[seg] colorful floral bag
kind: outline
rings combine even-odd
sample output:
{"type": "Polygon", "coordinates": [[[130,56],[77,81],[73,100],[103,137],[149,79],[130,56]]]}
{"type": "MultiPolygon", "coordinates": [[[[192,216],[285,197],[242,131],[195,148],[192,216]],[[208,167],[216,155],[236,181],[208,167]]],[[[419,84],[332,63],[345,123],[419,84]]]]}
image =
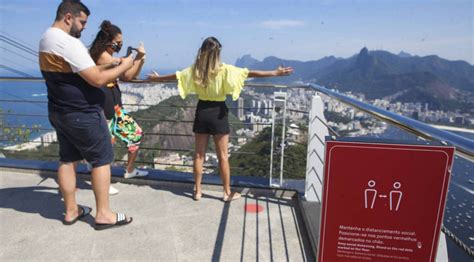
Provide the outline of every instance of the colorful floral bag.
{"type": "Polygon", "coordinates": [[[119,139],[127,145],[129,151],[134,152],[138,149],[141,142],[143,136],[143,132],[140,126],[136,122],[128,113],[125,109],[117,105],[115,108],[115,112],[114,116],[111,120],[109,126],[110,131],[113,137],[112,140],[113,144],[115,142],[115,138],[119,139]]]}

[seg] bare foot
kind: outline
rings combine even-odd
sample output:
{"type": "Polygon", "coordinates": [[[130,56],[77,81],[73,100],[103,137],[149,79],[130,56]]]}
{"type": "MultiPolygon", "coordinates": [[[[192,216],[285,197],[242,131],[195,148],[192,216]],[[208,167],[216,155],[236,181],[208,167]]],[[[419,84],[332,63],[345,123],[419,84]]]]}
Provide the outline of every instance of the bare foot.
{"type": "Polygon", "coordinates": [[[237,192],[232,192],[229,194],[224,193],[223,200],[224,202],[228,202],[239,199],[240,197],[241,199],[241,194],[237,192]]]}
{"type": "Polygon", "coordinates": [[[76,209],[69,211],[71,212],[66,212],[64,219],[64,221],[70,221],[79,216],[80,215],[80,211],[78,207],[74,208],[76,209]]]}
{"type": "Polygon", "coordinates": [[[199,201],[202,197],[202,193],[201,191],[197,192],[199,191],[194,191],[193,195],[193,199],[196,201],[199,201]]]}

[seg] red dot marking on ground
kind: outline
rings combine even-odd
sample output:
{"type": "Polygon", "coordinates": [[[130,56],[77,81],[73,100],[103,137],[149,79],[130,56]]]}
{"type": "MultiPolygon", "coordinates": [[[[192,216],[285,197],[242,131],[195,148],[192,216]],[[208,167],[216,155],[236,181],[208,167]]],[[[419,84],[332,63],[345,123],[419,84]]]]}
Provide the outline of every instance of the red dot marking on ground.
{"type": "Polygon", "coordinates": [[[251,213],[258,213],[263,211],[263,207],[261,205],[253,204],[248,204],[246,205],[245,206],[245,211],[251,213]]]}

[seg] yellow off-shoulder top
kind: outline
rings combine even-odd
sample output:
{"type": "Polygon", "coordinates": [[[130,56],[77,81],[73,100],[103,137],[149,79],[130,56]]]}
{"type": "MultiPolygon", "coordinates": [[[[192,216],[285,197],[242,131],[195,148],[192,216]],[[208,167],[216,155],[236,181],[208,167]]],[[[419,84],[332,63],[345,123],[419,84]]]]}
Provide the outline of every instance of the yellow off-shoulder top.
{"type": "Polygon", "coordinates": [[[192,67],[189,67],[181,71],[177,71],[176,75],[178,83],[178,88],[180,96],[184,99],[190,94],[197,94],[199,100],[212,101],[225,101],[227,95],[232,95],[232,100],[237,100],[239,97],[244,83],[248,76],[249,72],[248,68],[240,68],[232,65],[222,64],[220,69],[215,78],[211,80],[207,87],[198,86],[195,83],[192,76],[192,67]]]}

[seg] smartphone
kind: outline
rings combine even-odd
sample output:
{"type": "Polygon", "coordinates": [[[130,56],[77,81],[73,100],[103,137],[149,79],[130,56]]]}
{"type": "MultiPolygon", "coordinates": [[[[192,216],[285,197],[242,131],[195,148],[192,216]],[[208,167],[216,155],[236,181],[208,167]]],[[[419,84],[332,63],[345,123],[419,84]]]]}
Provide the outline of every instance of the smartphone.
{"type": "Polygon", "coordinates": [[[134,49],[134,48],[130,46],[127,48],[126,57],[127,57],[131,54],[134,49]]]}

